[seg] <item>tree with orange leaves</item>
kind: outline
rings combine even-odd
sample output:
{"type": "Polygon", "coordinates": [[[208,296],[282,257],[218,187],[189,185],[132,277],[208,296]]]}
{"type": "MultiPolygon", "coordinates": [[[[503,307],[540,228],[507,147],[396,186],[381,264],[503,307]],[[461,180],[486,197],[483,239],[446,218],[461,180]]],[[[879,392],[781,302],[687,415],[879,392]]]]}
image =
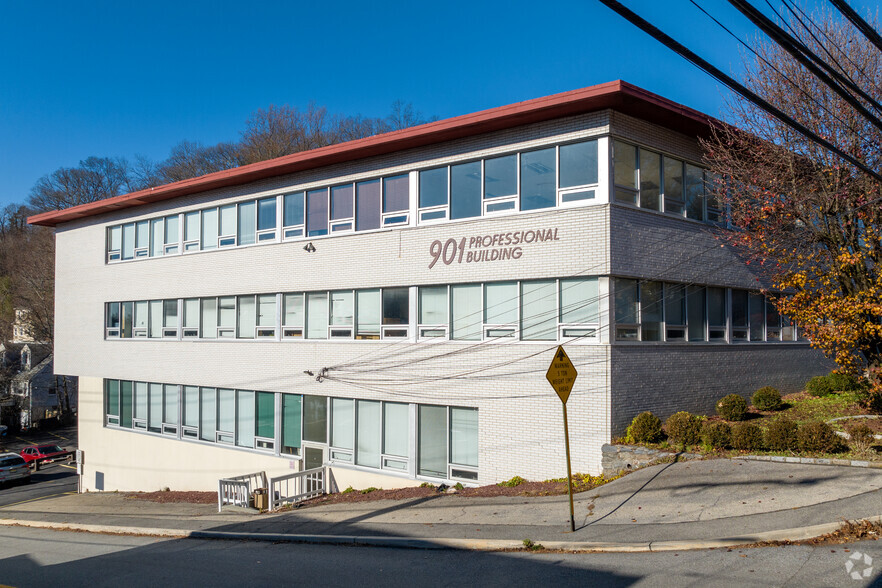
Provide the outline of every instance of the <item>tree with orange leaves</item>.
{"type": "MultiPolygon", "coordinates": [[[[720,178],[717,191],[728,206],[732,230],[724,237],[752,263],[760,265],[778,293],[777,306],[781,312],[795,320],[814,345],[837,362],[840,371],[855,373],[878,370],[882,362],[882,186],[878,180],[851,165],[751,103],[738,99],[729,104],[733,126],[719,129],[704,145],[709,166],[720,178]]],[[[882,170],[882,135],[878,126],[824,84],[775,43],[759,41],[751,60],[745,60],[745,85],[774,106],[874,170],[882,170]]],[[[882,101],[882,53],[848,22],[826,13],[788,23],[810,49],[867,92],[877,103],[882,101]]],[[[861,99],[866,107],[874,109],[872,102],[861,99]]],[[[882,381],[874,385],[882,392],[882,381]]]]}

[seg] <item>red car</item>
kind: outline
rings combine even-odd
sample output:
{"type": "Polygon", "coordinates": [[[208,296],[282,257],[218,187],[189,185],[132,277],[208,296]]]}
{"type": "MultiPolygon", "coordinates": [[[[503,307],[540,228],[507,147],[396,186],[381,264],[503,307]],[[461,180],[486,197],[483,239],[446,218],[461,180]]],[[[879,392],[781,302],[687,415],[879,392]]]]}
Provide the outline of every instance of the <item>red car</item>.
{"type": "Polygon", "coordinates": [[[72,458],[72,452],[66,450],[57,445],[38,445],[24,448],[20,453],[21,456],[29,465],[34,462],[47,463],[67,460],[69,462],[72,458]]]}

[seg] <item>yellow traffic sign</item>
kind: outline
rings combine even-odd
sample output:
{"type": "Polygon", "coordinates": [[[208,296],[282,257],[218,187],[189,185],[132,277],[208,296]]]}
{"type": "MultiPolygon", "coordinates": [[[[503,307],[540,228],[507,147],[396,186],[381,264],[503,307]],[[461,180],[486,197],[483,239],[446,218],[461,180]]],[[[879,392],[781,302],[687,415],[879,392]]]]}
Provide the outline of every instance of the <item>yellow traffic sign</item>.
{"type": "Polygon", "coordinates": [[[546,378],[558,395],[563,403],[566,404],[576,378],[578,374],[576,369],[564,350],[562,346],[558,346],[556,353],[546,374],[546,378]]]}

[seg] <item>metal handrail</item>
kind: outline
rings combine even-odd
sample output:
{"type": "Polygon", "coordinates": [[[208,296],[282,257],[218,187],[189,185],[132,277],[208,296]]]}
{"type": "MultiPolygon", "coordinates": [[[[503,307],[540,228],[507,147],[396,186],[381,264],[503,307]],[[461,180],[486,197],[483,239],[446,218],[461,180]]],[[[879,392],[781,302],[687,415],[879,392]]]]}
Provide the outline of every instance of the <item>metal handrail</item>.
{"type": "Polygon", "coordinates": [[[296,504],[307,499],[322,495],[326,492],[326,467],[320,467],[275,477],[269,480],[269,508],[271,512],[284,504],[296,504]]]}
{"type": "Polygon", "coordinates": [[[247,507],[253,490],[259,488],[267,488],[267,478],[264,471],[221,479],[218,481],[218,511],[220,512],[224,505],[232,505],[236,506],[247,507]]]}

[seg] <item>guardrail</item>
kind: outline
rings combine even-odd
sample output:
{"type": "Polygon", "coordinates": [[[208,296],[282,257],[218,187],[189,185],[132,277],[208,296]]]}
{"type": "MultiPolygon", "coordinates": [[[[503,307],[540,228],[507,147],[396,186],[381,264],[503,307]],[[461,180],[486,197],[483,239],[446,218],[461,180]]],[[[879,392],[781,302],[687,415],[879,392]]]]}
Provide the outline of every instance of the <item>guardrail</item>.
{"type": "Polygon", "coordinates": [[[272,511],[285,504],[294,504],[324,494],[326,490],[326,467],[320,467],[284,475],[269,479],[269,510],[272,511]]]}
{"type": "Polygon", "coordinates": [[[220,512],[224,505],[230,505],[248,507],[250,497],[253,491],[258,488],[267,488],[267,478],[265,472],[257,472],[255,473],[232,477],[219,480],[218,487],[218,511],[220,512]]]}

